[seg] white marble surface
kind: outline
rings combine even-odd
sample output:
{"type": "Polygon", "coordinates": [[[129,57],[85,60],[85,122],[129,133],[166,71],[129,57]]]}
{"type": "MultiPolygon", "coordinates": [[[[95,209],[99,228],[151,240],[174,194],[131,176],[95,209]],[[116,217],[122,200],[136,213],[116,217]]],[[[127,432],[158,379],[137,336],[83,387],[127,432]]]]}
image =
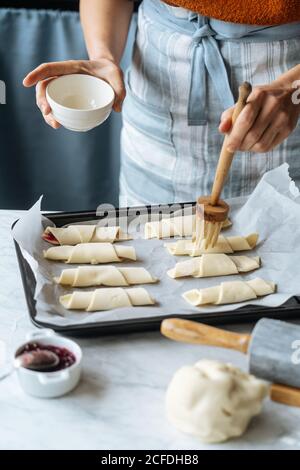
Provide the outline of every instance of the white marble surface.
{"type": "MultiPolygon", "coordinates": [[[[253,421],[248,431],[242,438],[219,445],[204,445],[172,428],[165,419],[164,402],[165,389],[173,373],[182,365],[196,362],[201,358],[212,358],[230,362],[247,369],[247,360],[240,353],[220,349],[179,344],[164,339],[156,332],[152,333],[78,340],[84,352],[83,366],[84,370],[81,382],[77,389],[63,398],[50,400],[38,399],[28,396],[20,389],[15,374],[0,382],[0,449],[194,449],[300,449],[300,409],[286,407],[266,400],[263,413],[253,421]]],[[[10,231],[11,224],[21,214],[17,212],[0,211],[0,338],[11,351],[17,343],[23,340],[25,333],[34,329],[29,320],[10,231]]],[[[236,325],[232,329],[243,331],[251,326],[236,325]]]]}

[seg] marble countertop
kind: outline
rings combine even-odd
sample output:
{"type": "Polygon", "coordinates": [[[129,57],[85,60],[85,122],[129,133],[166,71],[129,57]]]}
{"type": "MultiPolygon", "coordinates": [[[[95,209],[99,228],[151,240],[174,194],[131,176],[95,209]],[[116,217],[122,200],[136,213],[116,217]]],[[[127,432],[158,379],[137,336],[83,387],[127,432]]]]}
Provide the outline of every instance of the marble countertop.
{"type": "MultiPolygon", "coordinates": [[[[241,438],[217,445],[205,445],[190,437],[180,433],[167,422],[164,411],[164,399],[166,387],[176,369],[185,364],[191,364],[202,358],[211,358],[229,362],[247,370],[247,359],[241,353],[221,349],[180,344],[162,338],[158,332],[78,340],[83,350],[83,375],[79,386],[67,396],[57,399],[39,399],[28,396],[21,389],[14,374],[0,381],[0,449],[170,449],[174,450],[211,449],[300,449],[300,409],[278,405],[267,399],[261,415],[253,420],[246,434],[241,438]]],[[[15,211],[0,211],[0,339],[11,352],[24,338],[25,334],[35,328],[30,322],[24,296],[10,232],[11,223],[22,213],[15,211]]],[[[251,325],[234,325],[230,328],[237,331],[250,330],[251,325]]]]}

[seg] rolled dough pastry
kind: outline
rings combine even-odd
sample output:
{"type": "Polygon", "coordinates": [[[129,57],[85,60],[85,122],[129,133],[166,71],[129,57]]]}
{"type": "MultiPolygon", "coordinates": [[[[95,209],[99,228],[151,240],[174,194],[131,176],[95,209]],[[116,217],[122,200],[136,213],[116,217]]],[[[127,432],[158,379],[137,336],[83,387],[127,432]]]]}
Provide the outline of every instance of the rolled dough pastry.
{"type": "Polygon", "coordinates": [[[134,247],[128,246],[113,245],[109,243],[83,243],[73,246],[66,246],[68,245],[52,247],[43,252],[45,258],[56,261],[63,261],[66,263],[74,263],[79,264],[83,263],[96,264],[114,262],[120,262],[124,259],[136,260],[136,255],[134,247]]]}
{"type": "Polygon", "coordinates": [[[166,243],[165,246],[171,255],[180,255],[199,256],[204,253],[233,253],[237,251],[245,251],[253,249],[256,246],[258,238],[258,233],[252,233],[246,237],[240,236],[235,236],[225,237],[220,235],[216,244],[214,248],[205,249],[205,240],[202,240],[199,248],[196,248],[195,244],[190,240],[179,240],[175,242],[171,243],[166,243]]]}
{"type": "Polygon", "coordinates": [[[178,278],[190,276],[198,278],[236,274],[243,272],[248,272],[260,268],[260,257],[236,256],[229,256],[225,254],[203,254],[202,256],[193,258],[186,261],[176,263],[175,267],[166,273],[172,278],[178,278]]]}
{"type": "Polygon", "coordinates": [[[140,287],[138,288],[125,289],[116,287],[117,288],[103,288],[88,292],[80,291],[76,291],[71,294],[64,295],[59,298],[61,304],[67,309],[73,309],[84,310],[88,312],[97,311],[109,310],[124,307],[140,306],[154,304],[155,302],[150,296],[146,289],[140,287]]]}
{"type": "Polygon", "coordinates": [[[195,289],[188,291],[183,294],[183,297],[186,301],[195,306],[199,306],[209,304],[215,304],[215,305],[236,303],[254,299],[261,296],[265,296],[274,293],[276,289],[276,285],[272,282],[266,281],[260,278],[256,278],[249,281],[234,281],[224,282],[219,285],[212,287],[200,289],[195,289]]]}
{"type": "MultiPolygon", "coordinates": [[[[168,238],[176,236],[180,236],[183,237],[188,236],[192,236],[195,231],[196,225],[196,217],[193,213],[192,215],[177,216],[168,218],[164,218],[159,221],[146,222],[144,231],[145,229],[144,235],[145,239],[158,238],[168,238]]],[[[232,225],[231,221],[228,219],[224,221],[222,228],[226,228],[232,225]]]]}
{"type": "Polygon", "coordinates": [[[68,285],[73,287],[106,286],[128,286],[134,284],[140,284],[153,283],[157,281],[145,268],[141,267],[118,268],[114,266],[80,266],[73,269],[64,269],[59,277],[55,277],[54,280],[57,284],[68,285]]]}
{"type": "Polygon", "coordinates": [[[112,243],[117,240],[128,240],[132,238],[123,232],[119,226],[111,227],[105,227],[94,225],[69,225],[71,226],[59,228],[48,226],[41,237],[46,241],[55,245],[75,245],[81,243],[108,242],[112,243]]]}
{"type": "Polygon", "coordinates": [[[226,364],[212,360],[202,360],[191,366],[184,366],[175,373],[168,387],[166,397],[166,410],[168,419],[175,427],[181,431],[195,436],[204,442],[221,442],[242,435],[246,430],[251,418],[261,413],[263,399],[268,395],[269,387],[265,382],[251,375],[247,374],[230,364],[226,364]]]}

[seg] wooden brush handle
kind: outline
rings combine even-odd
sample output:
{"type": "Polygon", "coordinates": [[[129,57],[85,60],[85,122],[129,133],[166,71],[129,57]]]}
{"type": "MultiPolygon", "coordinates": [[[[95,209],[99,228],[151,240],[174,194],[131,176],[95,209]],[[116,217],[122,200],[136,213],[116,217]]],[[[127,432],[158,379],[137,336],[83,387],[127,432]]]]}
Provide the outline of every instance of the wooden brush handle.
{"type": "Polygon", "coordinates": [[[161,333],[165,336],[172,340],[195,344],[215,346],[239,351],[243,353],[247,353],[251,335],[247,334],[240,334],[220,329],[192,321],[173,318],[164,320],[161,324],[161,333]]]}
{"type": "MultiPolygon", "coordinates": [[[[234,153],[227,151],[227,145],[228,137],[226,134],[224,140],[219,159],[217,167],[213,186],[211,196],[211,203],[213,206],[217,205],[233,159],[234,153]]],[[[248,82],[244,82],[239,88],[239,95],[238,100],[235,106],[232,118],[232,124],[233,126],[239,115],[246,105],[249,96],[252,90],[252,86],[248,82]]]]}

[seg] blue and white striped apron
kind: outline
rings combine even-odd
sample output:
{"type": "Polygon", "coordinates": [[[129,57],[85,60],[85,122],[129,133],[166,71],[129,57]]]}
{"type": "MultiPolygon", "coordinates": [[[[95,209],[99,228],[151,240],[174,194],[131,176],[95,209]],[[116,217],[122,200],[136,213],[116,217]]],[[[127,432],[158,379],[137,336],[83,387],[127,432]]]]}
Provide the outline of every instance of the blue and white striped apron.
{"type": "MultiPolygon", "coordinates": [[[[185,9],[170,6],[158,0],[144,0],[138,12],[138,24],[131,67],[126,72],[127,95],[123,105],[123,122],[121,144],[120,205],[125,206],[192,201],[199,195],[210,193],[223,138],[218,129],[221,113],[233,104],[237,96],[239,84],[246,80],[255,85],[267,84],[289,69],[300,63],[300,23],[269,27],[262,27],[229,23],[207,18],[185,9]]],[[[269,153],[257,154],[246,152],[236,154],[224,192],[224,198],[250,194],[264,173],[286,161],[290,164],[291,176],[300,184],[300,131],[298,126],[293,134],[281,145],[269,153]]]]}

